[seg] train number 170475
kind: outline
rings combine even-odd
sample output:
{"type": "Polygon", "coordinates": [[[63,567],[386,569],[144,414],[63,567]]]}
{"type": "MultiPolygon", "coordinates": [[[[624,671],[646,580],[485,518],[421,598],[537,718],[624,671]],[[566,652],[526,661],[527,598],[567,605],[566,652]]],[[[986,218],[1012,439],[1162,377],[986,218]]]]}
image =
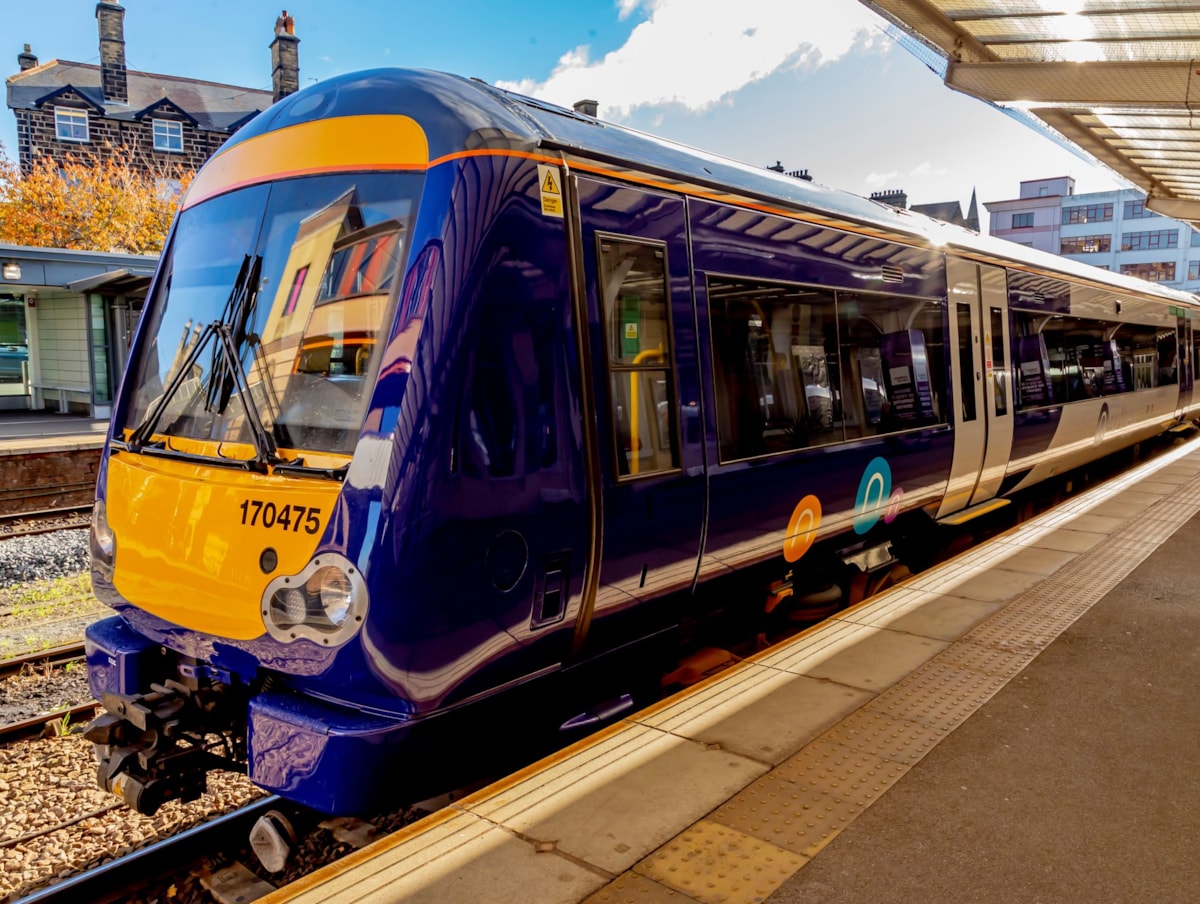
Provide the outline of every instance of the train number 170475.
{"type": "Polygon", "coordinates": [[[289,504],[277,506],[274,502],[250,499],[241,502],[241,524],[299,532],[301,528],[310,535],[318,533],[321,525],[320,518],[321,512],[320,508],[289,504]]]}

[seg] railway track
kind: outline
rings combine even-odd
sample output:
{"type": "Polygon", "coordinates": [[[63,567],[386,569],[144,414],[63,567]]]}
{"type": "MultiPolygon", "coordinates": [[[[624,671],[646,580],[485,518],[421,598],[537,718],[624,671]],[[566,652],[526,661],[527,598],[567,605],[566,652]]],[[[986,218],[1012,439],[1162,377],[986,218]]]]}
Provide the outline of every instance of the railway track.
{"type": "MultiPolygon", "coordinates": [[[[74,726],[82,724],[94,717],[100,705],[94,700],[86,700],[75,705],[0,724],[0,746],[6,746],[29,737],[36,737],[52,731],[56,734],[63,734],[74,726]]],[[[84,655],[83,642],[78,642],[11,657],[0,661],[0,682],[29,671],[48,672],[71,663],[82,663],[84,655]]]]}
{"type": "MultiPolygon", "coordinates": [[[[0,724],[0,745],[8,745],[26,738],[39,736],[47,732],[62,733],[91,719],[99,707],[98,701],[88,700],[69,707],[41,713],[15,721],[0,724]]],[[[62,668],[73,662],[83,662],[84,648],[82,641],[0,660],[0,680],[5,680],[29,670],[49,672],[54,669],[62,668]]]]}
{"type": "Polygon", "coordinates": [[[22,904],[73,904],[82,901],[100,904],[130,901],[142,889],[164,882],[187,872],[191,863],[196,863],[218,851],[243,846],[252,826],[260,817],[284,804],[278,797],[270,796],[255,801],[239,809],[147,846],[21,898],[22,904]]]}
{"type": "Polygon", "coordinates": [[[29,536],[62,530],[87,527],[90,522],[91,505],[78,505],[32,511],[0,514],[0,540],[23,536],[29,536]]]}
{"type": "Polygon", "coordinates": [[[0,679],[6,678],[27,668],[51,668],[64,665],[69,662],[82,660],[84,656],[84,644],[80,641],[53,647],[43,650],[26,653],[0,660],[0,679]]]}

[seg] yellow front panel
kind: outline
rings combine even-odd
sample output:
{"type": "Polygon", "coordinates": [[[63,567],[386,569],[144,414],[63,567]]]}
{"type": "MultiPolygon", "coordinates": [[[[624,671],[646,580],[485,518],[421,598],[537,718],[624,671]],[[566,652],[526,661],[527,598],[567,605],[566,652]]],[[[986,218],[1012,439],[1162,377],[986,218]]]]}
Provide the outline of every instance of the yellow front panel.
{"type": "Polygon", "coordinates": [[[265,634],[261,614],[261,597],[266,584],[277,575],[296,573],[306,565],[325,530],[342,484],[336,482],[262,475],[115,451],[108,463],[107,515],[116,539],[114,585],[124,598],[150,613],[182,627],[227,638],[246,640],[265,634]],[[278,565],[272,573],[264,575],[258,562],[267,546],[277,551],[278,565]]]}

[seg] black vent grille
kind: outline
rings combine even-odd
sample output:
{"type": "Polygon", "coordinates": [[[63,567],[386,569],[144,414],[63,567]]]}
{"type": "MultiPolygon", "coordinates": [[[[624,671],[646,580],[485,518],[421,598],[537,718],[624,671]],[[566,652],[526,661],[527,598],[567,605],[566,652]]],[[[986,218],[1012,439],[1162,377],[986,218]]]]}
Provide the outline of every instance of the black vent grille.
{"type": "Polygon", "coordinates": [[[881,268],[881,278],[883,282],[890,283],[901,283],[904,279],[904,273],[902,267],[891,265],[883,265],[881,268]]]}

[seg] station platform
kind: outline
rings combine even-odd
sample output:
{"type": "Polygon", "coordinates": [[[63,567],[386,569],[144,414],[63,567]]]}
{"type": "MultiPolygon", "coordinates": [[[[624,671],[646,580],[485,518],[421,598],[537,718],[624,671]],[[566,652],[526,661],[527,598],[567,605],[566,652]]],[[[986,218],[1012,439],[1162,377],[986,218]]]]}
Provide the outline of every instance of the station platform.
{"type": "MultiPolygon", "coordinates": [[[[1062,902],[1193,901],[1197,895],[1200,780],[1200,595],[1195,591],[1200,544],[1200,439],[1192,439],[1053,510],[429,816],[259,901],[270,902],[459,902],[707,904],[734,902],[1062,902]]],[[[471,754],[486,754],[488,738],[471,754]]]]}
{"type": "Polygon", "coordinates": [[[99,450],[103,448],[109,424],[108,419],[92,419],[75,415],[32,411],[0,411],[0,458],[5,457],[42,453],[99,450]]]}

